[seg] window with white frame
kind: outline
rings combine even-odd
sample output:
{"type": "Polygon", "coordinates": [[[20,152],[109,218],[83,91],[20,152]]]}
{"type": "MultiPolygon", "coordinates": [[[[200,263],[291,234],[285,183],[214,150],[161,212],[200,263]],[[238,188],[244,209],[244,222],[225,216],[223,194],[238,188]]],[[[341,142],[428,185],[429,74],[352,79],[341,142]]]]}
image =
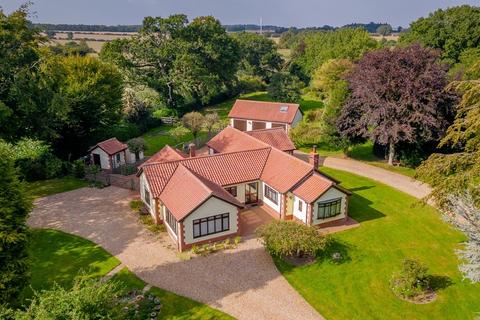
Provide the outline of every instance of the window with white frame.
{"type": "Polygon", "coordinates": [[[303,204],[302,200],[299,200],[298,203],[298,209],[301,213],[303,210],[303,204]]]}
{"type": "Polygon", "coordinates": [[[230,229],[229,217],[229,213],[221,214],[200,219],[193,220],[193,238],[197,238],[226,231],[230,229]]]}
{"type": "Polygon", "coordinates": [[[166,221],[172,231],[177,235],[177,221],[175,218],[167,208],[166,209],[166,221]]]}
{"type": "Polygon", "coordinates": [[[273,189],[267,185],[265,184],[264,192],[264,196],[272,202],[277,205],[278,203],[278,192],[273,189]]]}
{"type": "Polygon", "coordinates": [[[325,219],[333,217],[341,214],[341,206],[342,198],[337,198],[339,199],[336,199],[318,203],[318,207],[317,218],[320,219],[325,219]]]}
{"type": "Polygon", "coordinates": [[[144,202],[149,206],[151,205],[150,200],[150,194],[148,190],[145,185],[144,190],[144,194],[143,192],[144,198],[144,202]]]}

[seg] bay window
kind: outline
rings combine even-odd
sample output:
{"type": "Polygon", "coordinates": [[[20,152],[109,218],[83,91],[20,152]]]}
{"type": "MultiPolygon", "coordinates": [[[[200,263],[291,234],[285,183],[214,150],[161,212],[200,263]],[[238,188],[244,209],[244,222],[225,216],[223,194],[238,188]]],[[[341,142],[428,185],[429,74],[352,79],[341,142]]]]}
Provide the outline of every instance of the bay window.
{"type": "Polygon", "coordinates": [[[320,219],[325,219],[333,217],[341,214],[341,206],[342,198],[337,198],[339,199],[336,199],[318,203],[318,207],[317,218],[320,219]]]}

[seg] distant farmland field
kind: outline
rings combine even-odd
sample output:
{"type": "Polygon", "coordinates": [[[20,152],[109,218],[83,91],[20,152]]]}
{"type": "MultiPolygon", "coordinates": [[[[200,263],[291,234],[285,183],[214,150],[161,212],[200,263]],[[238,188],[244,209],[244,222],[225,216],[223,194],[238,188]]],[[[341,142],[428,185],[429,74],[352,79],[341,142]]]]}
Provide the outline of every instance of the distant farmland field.
{"type": "Polygon", "coordinates": [[[97,53],[99,53],[104,43],[117,39],[121,39],[130,38],[138,33],[132,32],[133,33],[124,32],[72,32],[73,36],[73,40],[68,40],[68,32],[59,31],[55,33],[54,39],[53,37],[49,42],[55,44],[55,43],[64,44],[70,41],[76,41],[85,40],[88,46],[93,49],[97,53]]]}
{"type": "MultiPolygon", "coordinates": [[[[122,39],[129,38],[137,34],[136,32],[73,32],[73,41],[85,40],[88,46],[93,49],[97,53],[99,53],[105,42],[111,41],[115,39],[122,39]]],[[[68,32],[62,31],[58,31],[55,35],[51,40],[50,43],[55,43],[64,44],[69,41],[68,38],[68,32]]],[[[399,35],[395,34],[393,35],[383,37],[379,35],[372,35],[372,39],[373,38],[379,41],[383,38],[387,40],[391,40],[398,41],[399,35]]],[[[286,59],[289,59],[291,53],[289,49],[279,49],[279,53],[286,59]]],[[[271,37],[269,38],[278,44],[280,37],[271,37]]]]}

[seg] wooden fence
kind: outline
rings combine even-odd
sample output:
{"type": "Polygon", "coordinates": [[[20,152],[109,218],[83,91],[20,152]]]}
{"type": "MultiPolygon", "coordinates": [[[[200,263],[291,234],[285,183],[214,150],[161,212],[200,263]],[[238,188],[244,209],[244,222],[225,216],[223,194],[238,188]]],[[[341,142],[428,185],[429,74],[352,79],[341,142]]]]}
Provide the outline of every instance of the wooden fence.
{"type": "Polygon", "coordinates": [[[178,122],[178,118],[174,117],[161,117],[160,119],[162,123],[162,124],[173,125],[178,122]]]}

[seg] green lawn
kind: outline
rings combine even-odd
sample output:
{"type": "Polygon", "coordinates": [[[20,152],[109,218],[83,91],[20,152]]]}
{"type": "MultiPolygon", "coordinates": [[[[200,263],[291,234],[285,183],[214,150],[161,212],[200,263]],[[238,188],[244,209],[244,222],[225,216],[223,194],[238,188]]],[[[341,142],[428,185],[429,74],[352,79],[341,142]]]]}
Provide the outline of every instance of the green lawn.
{"type": "Polygon", "coordinates": [[[328,319],[472,319],[480,309],[480,284],[473,285],[463,279],[458,270],[458,260],[454,252],[466,238],[441,220],[438,212],[431,207],[419,205],[416,199],[387,186],[359,176],[331,169],[323,168],[322,170],[342,181],[342,185],[354,192],[350,200],[350,215],[361,223],[361,227],[333,235],[336,243],[331,252],[340,251],[346,257],[342,263],[334,264],[328,259],[321,260],[309,266],[293,267],[282,261],[276,261],[278,267],[287,279],[309,303],[328,319]],[[432,274],[443,280],[444,288],[438,289],[438,297],[435,302],[424,305],[417,305],[398,299],[389,288],[389,281],[394,273],[401,267],[402,260],[407,257],[419,259],[429,267],[432,274]]]}
{"type": "Polygon", "coordinates": [[[27,182],[27,189],[30,193],[35,198],[43,197],[54,194],[73,190],[79,188],[89,186],[87,181],[71,177],[63,177],[61,178],[31,182],[27,182]]]}
{"type": "MultiPolygon", "coordinates": [[[[102,277],[117,266],[120,262],[99,246],[85,239],[59,231],[47,229],[32,230],[32,237],[29,251],[32,261],[30,286],[35,290],[49,289],[55,282],[68,288],[73,282],[74,278],[80,274],[87,277],[102,277]]],[[[153,287],[149,292],[161,299],[163,306],[161,313],[163,319],[232,319],[231,317],[206,305],[161,289],[153,287]]],[[[119,282],[125,293],[135,289],[140,290],[144,288],[145,283],[125,268],[111,278],[119,282]]],[[[32,288],[26,288],[22,294],[22,302],[27,303],[32,294],[32,288]]]]}
{"type": "MultiPolygon", "coordinates": [[[[150,156],[156,153],[166,145],[174,146],[178,143],[168,132],[174,128],[172,126],[162,125],[162,126],[152,129],[147,132],[141,136],[145,141],[147,146],[145,153],[146,156],[150,156]]],[[[193,140],[193,135],[190,133],[183,137],[181,142],[193,140]]]]}
{"type": "MultiPolygon", "coordinates": [[[[387,164],[386,160],[376,157],[373,153],[373,145],[370,141],[359,145],[352,146],[349,150],[346,155],[341,149],[334,150],[321,148],[321,146],[317,149],[320,156],[327,157],[347,157],[370,164],[371,165],[393,172],[398,173],[410,177],[414,177],[416,172],[414,168],[407,167],[395,165],[396,166],[391,166],[387,164]]],[[[299,150],[307,153],[311,152],[311,147],[300,147],[299,150]]]]}
{"type": "MultiPolygon", "coordinates": [[[[99,246],[85,239],[59,231],[47,229],[38,229],[32,231],[31,247],[29,251],[31,258],[32,267],[31,272],[31,287],[36,290],[47,289],[51,287],[55,281],[62,286],[67,286],[71,285],[74,279],[81,271],[90,277],[98,277],[106,274],[120,263],[116,258],[112,256],[99,246]]],[[[31,289],[27,288],[24,292],[23,297],[30,297],[32,293],[31,289]]]]}
{"type": "MultiPolygon", "coordinates": [[[[217,319],[234,319],[226,314],[217,310],[195,301],[175,294],[159,288],[154,287],[148,291],[147,294],[151,293],[160,299],[163,305],[161,312],[162,319],[173,319],[177,320],[184,319],[200,319],[204,320],[217,319]]],[[[125,267],[111,279],[117,281],[126,286],[126,291],[134,289],[140,290],[145,286],[145,282],[144,282],[127,269],[125,267]]]]}

